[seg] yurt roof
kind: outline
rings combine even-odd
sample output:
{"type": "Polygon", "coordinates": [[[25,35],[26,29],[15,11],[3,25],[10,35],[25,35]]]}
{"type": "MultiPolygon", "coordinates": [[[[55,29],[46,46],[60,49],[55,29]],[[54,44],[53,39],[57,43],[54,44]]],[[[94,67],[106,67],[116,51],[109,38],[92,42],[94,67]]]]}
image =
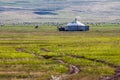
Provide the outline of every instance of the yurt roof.
{"type": "Polygon", "coordinates": [[[86,25],[80,22],[76,19],[74,21],[67,24],[67,26],[84,26],[86,25]]]}

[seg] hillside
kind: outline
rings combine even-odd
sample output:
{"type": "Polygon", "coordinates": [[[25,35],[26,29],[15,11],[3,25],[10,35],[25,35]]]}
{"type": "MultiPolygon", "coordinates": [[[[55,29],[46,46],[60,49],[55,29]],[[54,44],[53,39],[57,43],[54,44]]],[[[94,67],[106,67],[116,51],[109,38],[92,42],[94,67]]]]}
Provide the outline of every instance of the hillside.
{"type": "Polygon", "coordinates": [[[10,23],[33,22],[62,22],[71,21],[74,17],[79,16],[82,22],[120,22],[120,1],[118,0],[83,0],[11,0],[0,0],[0,23],[10,23]]]}

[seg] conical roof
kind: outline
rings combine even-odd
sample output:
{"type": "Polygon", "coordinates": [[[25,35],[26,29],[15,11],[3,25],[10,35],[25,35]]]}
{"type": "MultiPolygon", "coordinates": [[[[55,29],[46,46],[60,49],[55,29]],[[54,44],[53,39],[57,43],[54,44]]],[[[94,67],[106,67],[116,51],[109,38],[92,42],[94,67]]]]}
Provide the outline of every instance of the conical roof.
{"type": "Polygon", "coordinates": [[[80,22],[76,19],[74,21],[67,24],[67,26],[84,26],[86,25],[80,22]]]}

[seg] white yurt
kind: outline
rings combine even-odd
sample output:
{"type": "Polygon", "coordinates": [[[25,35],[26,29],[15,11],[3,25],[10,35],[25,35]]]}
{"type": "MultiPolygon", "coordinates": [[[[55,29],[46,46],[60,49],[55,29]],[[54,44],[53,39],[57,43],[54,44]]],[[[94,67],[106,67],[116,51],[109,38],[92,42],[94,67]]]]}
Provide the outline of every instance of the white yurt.
{"type": "Polygon", "coordinates": [[[78,21],[76,17],[75,20],[72,22],[68,23],[65,27],[65,31],[85,31],[89,30],[89,26],[87,26],[84,24],[78,21]]]}

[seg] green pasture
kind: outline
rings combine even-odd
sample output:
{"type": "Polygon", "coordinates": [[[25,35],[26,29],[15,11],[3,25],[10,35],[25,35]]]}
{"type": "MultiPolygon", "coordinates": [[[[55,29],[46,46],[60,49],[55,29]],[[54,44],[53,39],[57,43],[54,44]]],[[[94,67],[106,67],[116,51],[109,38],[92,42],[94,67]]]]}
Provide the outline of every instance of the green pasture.
{"type": "Polygon", "coordinates": [[[103,60],[111,64],[118,66],[120,66],[120,25],[118,24],[89,24],[90,26],[90,31],[81,32],[77,31],[60,32],[58,31],[56,26],[42,26],[44,25],[38,26],[40,27],[36,29],[35,30],[34,25],[8,25],[0,26],[0,79],[5,80],[11,79],[14,80],[18,79],[41,80],[49,80],[51,75],[58,75],[68,73],[68,70],[69,71],[67,66],[70,64],[77,66],[82,70],[79,74],[69,75],[75,78],[71,80],[75,80],[79,78],[82,80],[82,78],[86,77],[86,80],[89,78],[91,80],[96,80],[100,77],[114,74],[114,68],[106,64],[101,63],[81,58],[76,58],[69,55],[83,56],[86,58],[94,59],[103,60]],[[61,64],[55,60],[62,60],[66,63],[65,64],[61,64]],[[42,56],[46,56],[51,58],[45,58],[42,56]]]}

